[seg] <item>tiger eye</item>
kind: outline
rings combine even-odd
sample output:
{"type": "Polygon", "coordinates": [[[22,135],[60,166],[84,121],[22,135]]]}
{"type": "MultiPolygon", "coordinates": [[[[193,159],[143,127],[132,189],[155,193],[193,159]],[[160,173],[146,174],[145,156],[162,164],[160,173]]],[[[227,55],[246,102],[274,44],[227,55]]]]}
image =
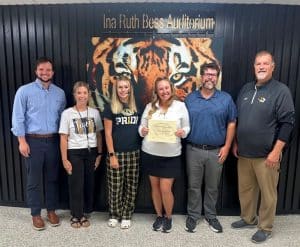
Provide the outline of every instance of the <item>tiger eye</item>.
{"type": "Polygon", "coordinates": [[[171,79],[173,80],[171,81],[176,81],[174,82],[181,80],[183,76],[181,73],[177,73],[173,75],[171,79]]]}

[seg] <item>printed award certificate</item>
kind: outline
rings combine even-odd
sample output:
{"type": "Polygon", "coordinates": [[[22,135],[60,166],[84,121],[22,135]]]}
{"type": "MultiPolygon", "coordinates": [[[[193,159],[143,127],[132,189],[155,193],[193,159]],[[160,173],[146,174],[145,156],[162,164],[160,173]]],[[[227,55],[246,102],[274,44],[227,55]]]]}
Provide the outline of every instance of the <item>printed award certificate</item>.
{"type": "Polygon", "coordinates": [[[174,120],[156,120],[150,119],[148,123],[148,125],[149,131],[147,136],[148,140],[158,142],[172,143],[176,143],[176,137],[175,133],[177,129],[176,121],[174,120]]]}

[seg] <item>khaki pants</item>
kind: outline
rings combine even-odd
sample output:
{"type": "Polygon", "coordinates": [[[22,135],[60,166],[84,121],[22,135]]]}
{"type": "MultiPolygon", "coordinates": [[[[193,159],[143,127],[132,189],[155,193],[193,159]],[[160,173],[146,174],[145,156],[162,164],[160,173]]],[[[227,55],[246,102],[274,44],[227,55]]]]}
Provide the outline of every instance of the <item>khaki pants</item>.
{"type": "Polygon", "coordinates": [[[261,197],[259,211],[259,221],[258,228],[267,231],[272,231],[276,211],[277,197],[277,187],[279,175],[278,169],[279,165],[275,168],[270,168],[265,165],[265,158],[251,158],[239,157],[238,164],[238,173],[239,193],[239,197],[241,209],[241,217],[246,223],[252,224],[256,221],[257,205],[258,203],[259,193],[261,193],[261,197]]]}

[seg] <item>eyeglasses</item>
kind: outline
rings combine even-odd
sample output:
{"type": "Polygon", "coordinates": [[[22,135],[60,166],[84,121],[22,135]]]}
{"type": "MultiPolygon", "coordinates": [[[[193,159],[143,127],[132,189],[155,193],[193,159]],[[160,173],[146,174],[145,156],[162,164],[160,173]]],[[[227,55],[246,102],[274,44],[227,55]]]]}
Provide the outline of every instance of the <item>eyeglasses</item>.
{"type": "Polygon", "coordinates": [[[210,77],[217,77],[218,75],[217,74],[209,73],[204,73],[203,76],[210,77]]]}

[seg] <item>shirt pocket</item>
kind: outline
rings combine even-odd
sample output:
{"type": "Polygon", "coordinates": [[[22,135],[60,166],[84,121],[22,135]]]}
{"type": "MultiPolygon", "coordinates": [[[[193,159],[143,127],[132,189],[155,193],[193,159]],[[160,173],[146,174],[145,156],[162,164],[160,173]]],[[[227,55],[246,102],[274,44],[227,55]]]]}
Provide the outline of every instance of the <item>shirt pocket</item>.
{"type": "Polygon", "coordinates": [[[32,114],[33,113],[39,113],[40,111],[43,107],[44,101],[41,96],[37,95],[33,95],[29,97],[28,96],[27,105],[27,109],[28,113],[32,114]]]}

